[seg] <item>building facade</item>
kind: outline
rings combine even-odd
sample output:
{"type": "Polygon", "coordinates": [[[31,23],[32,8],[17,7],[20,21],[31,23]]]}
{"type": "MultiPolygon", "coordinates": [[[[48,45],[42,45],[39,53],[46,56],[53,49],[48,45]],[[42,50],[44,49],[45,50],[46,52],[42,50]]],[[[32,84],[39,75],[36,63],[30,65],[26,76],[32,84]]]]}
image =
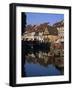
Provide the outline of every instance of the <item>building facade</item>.
{"type": "Polygon", "coordinates": [[[30,28],[26,27],[26,29],[22,37],[25,41],[25,39],[31,40],[35,40],[34,39],[38,40],[42,42],[43,40],[44,42],[47,41],[52,42],[56,40],[58,37],[58,31],[56,27],[53,27],[49,25],[44,23],[45,24],[41,24],[37,26],[37,25],[31,27],[33,28],[30,28]]]}

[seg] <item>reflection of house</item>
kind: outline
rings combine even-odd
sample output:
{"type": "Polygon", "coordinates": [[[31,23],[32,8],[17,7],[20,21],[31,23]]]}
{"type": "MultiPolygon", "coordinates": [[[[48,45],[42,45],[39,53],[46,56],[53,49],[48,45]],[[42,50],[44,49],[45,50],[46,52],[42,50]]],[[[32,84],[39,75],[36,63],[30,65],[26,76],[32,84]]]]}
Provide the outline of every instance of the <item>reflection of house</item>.
{"type": "Polygon", "coordinates": [[[36,39],[40,41],[55,41],[58,37],[58,29],[57,31],[56,27],[53,27],[49,25],[47,23],[41,24],[37,26],[37,25],[27,27],[29,26],[27,26],[23,36],[23,40],[24,39],[32,40],[31,39],[33,40],[36,39]]]}
{"type": "Polygon", "coordinates": [[[38,63],[43,66],[46,67],[51,64],[53,65],[57,65],[55,66],[62,68],[64,67],[64,58],[63,57],[59,57],[49,56],[49,51],[48,53],[44,52],[46,53],[42,52],[38,52],[40,53],[34,53],[36,54],[32,53],[30,54],[28,53],[25,57],[26,61],[30,63],[34,63],[37,64],[38,63]]]}

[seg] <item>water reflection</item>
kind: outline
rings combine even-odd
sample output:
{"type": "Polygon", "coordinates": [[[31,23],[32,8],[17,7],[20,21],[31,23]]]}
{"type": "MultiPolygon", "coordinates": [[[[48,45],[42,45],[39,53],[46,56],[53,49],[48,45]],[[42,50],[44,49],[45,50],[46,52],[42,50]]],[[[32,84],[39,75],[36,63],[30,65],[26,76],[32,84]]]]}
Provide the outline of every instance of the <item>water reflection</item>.
{"type": "Polygon", "coordinates": [[[36,52],[38,51],[32,51],[30,52],[25,53],[25,60],[24,58],[25,63],[23,65],[23,69],[22,73],[23,71],[23,76],[29,77],[36,76],[48,76],[59,75],[63,75],[64,73],[64,57],[62,56],[54,56],[50,55],[50,50],[49,52],[43,51],[45,52],[41,51],[36,52]]]}

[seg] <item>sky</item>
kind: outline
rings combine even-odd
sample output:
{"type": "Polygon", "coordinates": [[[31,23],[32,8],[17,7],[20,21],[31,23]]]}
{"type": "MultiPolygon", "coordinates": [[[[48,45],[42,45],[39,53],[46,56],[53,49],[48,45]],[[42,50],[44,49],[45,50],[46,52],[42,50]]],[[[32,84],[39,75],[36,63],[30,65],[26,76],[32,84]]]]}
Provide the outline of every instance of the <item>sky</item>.
{"type": "Polygon", "coordinates": [[[53,25],[53,24],[64,19],[64,14],[56,14],[42,13],[35,13],[27,12],[26,15],[26,21],[27,25],[32,24],[30,25],[42,24],[48,22],[51,24],[49,25],[53,25]]]}

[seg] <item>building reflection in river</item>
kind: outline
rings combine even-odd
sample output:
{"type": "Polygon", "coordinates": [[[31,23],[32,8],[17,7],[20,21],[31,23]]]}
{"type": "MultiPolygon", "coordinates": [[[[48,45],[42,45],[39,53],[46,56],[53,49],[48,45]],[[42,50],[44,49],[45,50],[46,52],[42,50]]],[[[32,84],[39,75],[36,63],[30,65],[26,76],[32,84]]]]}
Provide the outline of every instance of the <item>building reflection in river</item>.
{"type": "Polygon", "coordinates": [[[62,56],[52,56],[51,57],[50,52],[46,52],[45,50],[45,52],[41,51],[35,52],[31,51],[33,52],[26,53],[25,56],[25,60],[23,61],[25,61],[23,65],[23,69],[22,74],[23,72],[23,77],[26,76],[26,77],[39,76],[49,76],[60,75],[64,75],[64,57],[62,56]]]}

